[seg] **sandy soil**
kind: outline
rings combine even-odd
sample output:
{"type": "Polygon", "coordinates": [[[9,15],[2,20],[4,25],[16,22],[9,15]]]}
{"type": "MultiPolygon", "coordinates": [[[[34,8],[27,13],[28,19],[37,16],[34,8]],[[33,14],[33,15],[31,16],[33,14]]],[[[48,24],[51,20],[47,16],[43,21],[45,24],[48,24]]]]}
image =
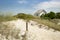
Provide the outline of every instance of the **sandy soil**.
{"type": "MultiPolygon", "coordinates": [[[[56,31],[53,29],[52,28],[48,29],[49,28],[44,25],[40,26],[38,25],[41,25],[36,23],[38,22],[30,21],[28,24],[28,29],[27,36],[27,40],[60,40],[60,32],[58,31],[56,31]],[[44,26],[45,26],[45,27],[44,28],[44,26]]],[[[26,22],[25,21],[21,19],[22,20],[19,19],[14,21],[3,22],[3,23],[8,24],[11,26],[13,25],[13,29],[15,26],[15,28],[20,29],[20,34],[19,34],[21,38],[20,40],[24,39],[23,38],[22,35],[24,35],[26,31],[26,22]]],[[[4,38],[0,38],[2,40],[3,39],[4,40],[6,38],[2,39],[4,38]]],[[[14,38],[13,40],[15,40],[14,38]]],[[[10,38],[10,40],[11,40],[11,39],[10,38]]]]}

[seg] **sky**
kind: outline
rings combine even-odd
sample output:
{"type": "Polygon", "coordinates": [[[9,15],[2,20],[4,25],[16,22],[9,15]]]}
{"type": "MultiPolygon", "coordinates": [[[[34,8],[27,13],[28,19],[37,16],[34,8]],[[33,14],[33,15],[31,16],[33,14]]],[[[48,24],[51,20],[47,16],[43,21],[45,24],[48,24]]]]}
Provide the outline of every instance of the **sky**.
{"type": "Polygon", "coordinates": [[[8,12],[21,13],[27,13],[32,14],[38,10],[44,9],[45,10],[48,12],[52,11],[56,12],[60,12],[60,0],[0,0],[0,12],[8,12]]]}

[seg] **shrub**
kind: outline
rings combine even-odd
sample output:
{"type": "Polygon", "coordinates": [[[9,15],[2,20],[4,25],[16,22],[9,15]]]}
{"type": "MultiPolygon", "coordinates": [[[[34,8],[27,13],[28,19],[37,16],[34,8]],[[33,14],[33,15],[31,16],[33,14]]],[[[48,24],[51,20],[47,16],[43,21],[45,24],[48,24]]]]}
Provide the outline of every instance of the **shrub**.
{"type": "Polygon", "coordinates": [[[20,13],[14,16],[21,19],[24,19],[29,20],[34,18],[34,16],[28,14],[20,13]]]}
{"type": "Polygon", "coordinates": [[[60,12],[56,13],[56,18],[59,19],[60,19],[60,12]]]}
{"type": "Polygon", "coordinates": [[[50,13],[40,16],[47,19],[54,19],[56,16],[54,12],[50,12],[50,13]]]}

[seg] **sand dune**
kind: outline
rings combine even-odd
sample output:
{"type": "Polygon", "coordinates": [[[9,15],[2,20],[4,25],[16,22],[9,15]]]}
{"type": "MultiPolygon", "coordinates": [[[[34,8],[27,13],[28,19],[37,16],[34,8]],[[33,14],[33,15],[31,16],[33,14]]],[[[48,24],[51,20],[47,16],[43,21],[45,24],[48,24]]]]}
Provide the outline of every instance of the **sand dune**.
{"type": "MultiPolygon", "coordinates": [[[[49,30],[47,26],[43,25],[41,27],[39,26],[40,24],[37,24],[37,22],[31,21],[28,24],[27,40],[60,40],[60,32],[59,31],[55,31],[54,29],[51,28],[49,30]],[[45,27],[44,26],[45,26],[45,27]]],[[[26,22],[23,20],[22,19],[14,20],[14,21],[3,22],[2,24],[6,24],[13,27],[13,28],[20,29],[20,33],[19,33],[20,39],[18,39],[19,40],[25,39],[21,36],[24,35],[26,31],[26,22]]],[[[0,37],[3,37],[3,38],[0,38],[0,40],[8,40],[5,38],[4,35],[3,36],[1,35],[0,37]],[[3,39],[4,38],[4,39],[3,39]]],[[[14,38],[12,39],[11,39],[11,36],[9,40],[18,40],[14,38]]]]}

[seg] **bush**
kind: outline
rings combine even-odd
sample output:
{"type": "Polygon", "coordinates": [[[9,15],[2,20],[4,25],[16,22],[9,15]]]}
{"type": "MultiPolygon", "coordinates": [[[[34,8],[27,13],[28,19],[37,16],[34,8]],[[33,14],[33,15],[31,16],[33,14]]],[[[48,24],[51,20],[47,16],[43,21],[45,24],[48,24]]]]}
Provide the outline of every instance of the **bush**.
{"type": "Polygon", "coordinates": [[[29,20],[34,18],[34,16],[28,14],[20,13],[14,16],[21,19],[24,19],[29,20]]]}
{"type": "Polygon", "coordinates": [[[54,12],[51,12],[47,14],[40,16],[43,17],[45,20],[45,18],[48,19],[54,19],[56,16],[54,12]]]}
{"type": "Polygon", "coordinates": [[[56,13],[56,18],[59,19],[60,19],[60,12],[56,13]]]}

